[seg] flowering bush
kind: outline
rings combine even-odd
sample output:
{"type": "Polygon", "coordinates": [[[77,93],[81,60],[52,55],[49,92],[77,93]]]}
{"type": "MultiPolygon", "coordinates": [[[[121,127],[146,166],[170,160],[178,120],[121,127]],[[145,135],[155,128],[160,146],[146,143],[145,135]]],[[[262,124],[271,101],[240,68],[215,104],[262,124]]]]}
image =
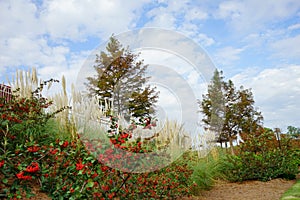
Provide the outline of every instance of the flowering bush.
{"type": "MultiPolygon", "coordinates": [[[[121,160],[129,162],[139,153],[151,152],[151,149],[146,149],[142,141],[134,141],[130,140],[131,136],[130,130],[123,130],[119,128],[117,123],[112,120],[112,125],[109,133],[107,134],[109,143],[105,143],[98,139],[85,138],[81,136],[81,140],[63,140],[55,138],[51,135],[51,129],[47,128],[47,122],[57,113],[67,108],[61,109],[52,113],[48,113],[44,111],[53,103],[39,95],[39,90],[35,90],[30,98],[22,98],[15,94],[8,103],[0,99],[0,109],[1,113],[0,120],[0,148],[1,153],[0,160],[0,195],[10,199],[28,197],[32,195],[30,191],[31,185],[39,185],[42,190],[54,199],[111,199],[117,197],[124,199],[174,198],[181,196],[186,196],[190,194],[189,190],[192,184],[189,178],[192,172],[191,168],[187,166],[184,158],[178,160],[167,167],[158,170],[160,166],[159,160],[153,159],[154,164],[157,164],[157,171],[141,173],[130,173],[131,168],[127,170],[119,170],[116,168],[108,167],[110,163],[121,160]],[[122,155],[120,150],[126,153],[127,158],[122,155]]],[[[120,168],[124,169],[126,162],[120,162],[120,168]]],[[[144,163],[140,163],[138,167],[144,168],[144,163]]]]}
{"type": "Polygon", "coordinates": [[[0,147],[1,154],[0,159],[1,163],[0,172],[0,177],[2,181],[0,184],[1,188],[5,188],[0,193],[10,198],[16,197],[21,198],[21,193],[25,191],[28,197],[30,194],[29,181],[37,181],[41,174],[40,168],[40,164],[45,155],[47,147],[44,145],[49,143],[52,139],[47,134],[45,127],[47,121],[57,113],[65,109],[65,107],[52,113],[46,113],[45,110],[53,103],[40,95],[41,88],[45,85],[55,80],[50,80],[41,84],[41,86],[31,93],[31,97],[20,97],[18,94],[18,90],[14,92],[9,101],[3,98],[0,98],[0,147]]]}

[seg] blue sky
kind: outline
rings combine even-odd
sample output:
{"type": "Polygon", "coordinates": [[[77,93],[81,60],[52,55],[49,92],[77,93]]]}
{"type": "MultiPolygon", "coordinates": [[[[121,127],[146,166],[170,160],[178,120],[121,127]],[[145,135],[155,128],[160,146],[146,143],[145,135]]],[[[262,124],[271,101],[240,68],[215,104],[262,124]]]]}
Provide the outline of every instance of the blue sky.
{"type": "Polygon", "coordinates": [[[257,107],[262,111],[265,119],[265,126],[284,128],[289,125],[300,126],[300,109],[299,105],[300,89],[300,0],[247,0],[217,1],[203,0],[196,1],[190,0],[175,1],[171,0],[135,0],[131,1],[115,0],[96,0],[84,1],[58,0],[46,1],[14,0],[0,1],[0,82],[6,82],[6,77],[11,77],[17,69],[26,69],[33,66],[37,68],[40,77],[44,79],[59,78],[65,74],[68,84],[75,82],[80,69],[92,50],[108,39],[109,35],[146,27],[156,27],[176,31],[185,35],[203,47],[217,68],[224,71],[225,77],[233,80],[236,86],[243,85],[247,88],[252,88],[257,107]]]}

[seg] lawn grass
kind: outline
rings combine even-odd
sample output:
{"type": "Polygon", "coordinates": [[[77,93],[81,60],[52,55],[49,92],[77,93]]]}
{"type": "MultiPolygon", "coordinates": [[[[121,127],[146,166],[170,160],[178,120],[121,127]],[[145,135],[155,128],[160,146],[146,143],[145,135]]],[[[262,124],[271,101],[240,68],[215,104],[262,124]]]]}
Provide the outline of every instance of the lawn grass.
{"type": "Polygon", "coordinates": [[[283,200],[300,200],[300,179],[298,179],[298,181],[289,189],[284,193],[280,199],[283,200]]]}

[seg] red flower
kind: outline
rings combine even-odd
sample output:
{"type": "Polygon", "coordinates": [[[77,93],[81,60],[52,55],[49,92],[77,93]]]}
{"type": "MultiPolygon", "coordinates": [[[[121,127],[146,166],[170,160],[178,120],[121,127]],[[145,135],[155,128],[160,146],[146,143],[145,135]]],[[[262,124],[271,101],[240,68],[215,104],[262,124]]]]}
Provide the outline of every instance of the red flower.
{"type": "Polygon", "coordinates": [[[109,186],[102,186],[102,190],[107,191],[109,190],[109,186]]]}
{"type": "Polygon", "coordinates": [[[34,162],[29,166],[27,167],[25,171],[30,173],[34,173],[40,170],[39,167],[38,163],[34,162]]]}
{"type": "Polygon", "coordinates": [[[95,181],[93,187],[96,188],[99,186],[99,183],[95,181]]]}
{"type": "Polygon", "coordinates": [[[68,145],[68,141],[65,141],[62,145],[62,147],[66,148],[68,145]]]}
{"type": "Polygon", "coordinates": [[[21,179],[23,177],[24,173],[25,172],[21,172],[15,175],[18,177],[16,178],[21,179]]]}
{"type": "Polygon", "coordinates": [[[115,195],[114,191],[113,193],[108,194],[108,198],[111,199],[115,196],[115,195]]]}
{"type": "Polygon", "coordinates": [[[30,180],[33,178],[30,176],[24,176],[24,172],[23,171],[17,174],[16,175],[18,179],[23,180],[30,180]]]}
{"type": "Polygon", "coordinates": [[[3,160],[1,161],[0,162],[0,167],[1,169],[4,165],[5,161],[3,160]]]}
{"type": "Polygon", "coordinates": [[[118,137],[118,141],[122,144],[126,142],[124,139],[123,140],[121,136],[119,139],[118,137]]]}
{"type": "Polygon", "coordinates": [[[103,172],[104,172],[108,170],[110,168],[106,166],[101,166],[102,173],[103,172]]]}
{"type": "Polygon", "coordinates": [[[111,144],[116,144],[117,143],[116,139],[111,139],[109,140],[113,143],[111,144]]]}
{"type": "Polygon", "coordinates": [[[141,147],[142,143],[143,142],[138,142],[138,147],[141,147]]]}
{"type": "Polygon", "coordinates": [[[29,147],[27,148],[28,152],[33,152],[33,153],[38,151],[41,149],[37,146],[31,146],[33,147],[29,147]]]}
{"type": "Polygon", "coordinates": [[[86,166],[82,164],[80,160],[80,162],[76,164],[76,170],[80,170],[84,168],[86,166]]]}
{"type": "Polygon", "coordinates": [[[95,173],[92,175],[92,178],[96,178],[98,175],[99,174],[95,173]]]}
{"type": "Polygon", "coordinates": [[[93,195],[96,199],[96,197],[101,197],[102,195],[102,194],[98,192],[94,192],[96,193],[93,193],[93,195]]]}
{"type": "Polygon", "coordinates": [[[125,133],[120,136],[124,139],[128,137],[130,135],[127,133],[125,133]]]}
{"type": "Polygon", "coordinates": [[[50,154],[55,155],[58,151],[58,149],[50,149],[50,154]]]}

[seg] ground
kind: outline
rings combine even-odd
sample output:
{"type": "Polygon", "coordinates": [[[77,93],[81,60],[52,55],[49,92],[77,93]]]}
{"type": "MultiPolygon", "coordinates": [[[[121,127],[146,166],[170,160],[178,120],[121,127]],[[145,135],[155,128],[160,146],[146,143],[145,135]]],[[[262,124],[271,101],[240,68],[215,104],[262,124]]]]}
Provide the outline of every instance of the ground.
{"type": "Polygon", "coordinates": [[[294,184],[295,184],[296,180],[291,180],[275,179],[267,182],[253,181],[247,181],[240,183],[230,183],[222,181],[216,183],[214,187],[211,190],[202,192],[200,197],[186,198],[189,200],[279,200],[283,193],[288,189],[294,184]]]}

